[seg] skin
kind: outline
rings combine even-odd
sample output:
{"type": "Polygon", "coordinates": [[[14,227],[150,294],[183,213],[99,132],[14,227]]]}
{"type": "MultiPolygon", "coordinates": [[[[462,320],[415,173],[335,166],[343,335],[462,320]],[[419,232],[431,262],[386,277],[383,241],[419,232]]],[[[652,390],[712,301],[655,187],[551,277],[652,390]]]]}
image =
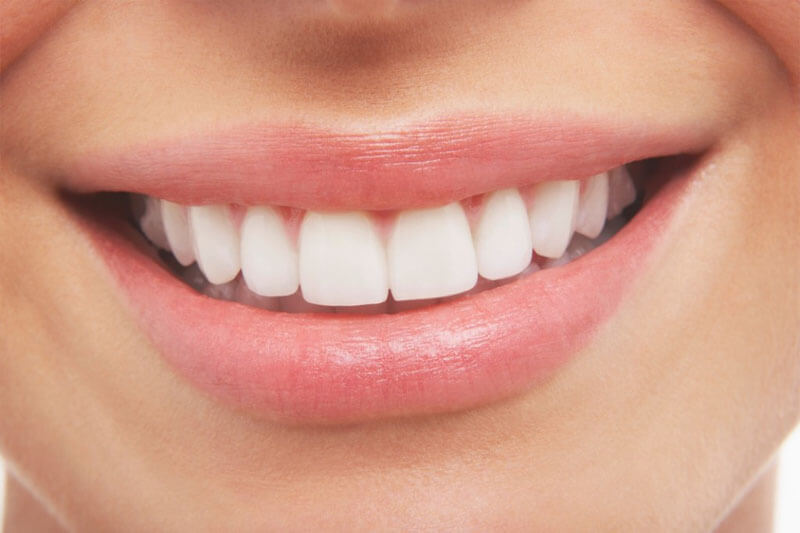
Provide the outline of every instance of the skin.
{"type": "Polygon", "coordinates": [[[800,20],[800,5],[794,2],[639,2],[435,2],[371,6],[359,1],[281,3],[277,2],[15,2],[0,5],[3,72],[0,81],[0,249],[0,388],[0,450],[10,469],[7,530],[374,530],[389,529],[583,531],[755,531],[768,526],[773,455],[800,417],[800,116],[797,99],[800,64],[793,21],[800,20]],[[508,401],[461,413],[330,428],[285,426],[234,410],[193,389],[170,371],[139,329],[101,261],[60,197],[58,171],[88,150],[194,131],[209,123],[301,117],[343,126],[486,106],[520,110],[587,109],[597,102],[620,113],[670,113],[712,126],[716,139],[703,174],[692,185],[664,237],[618,311],[575,361],[548,382],[508,401]]]}

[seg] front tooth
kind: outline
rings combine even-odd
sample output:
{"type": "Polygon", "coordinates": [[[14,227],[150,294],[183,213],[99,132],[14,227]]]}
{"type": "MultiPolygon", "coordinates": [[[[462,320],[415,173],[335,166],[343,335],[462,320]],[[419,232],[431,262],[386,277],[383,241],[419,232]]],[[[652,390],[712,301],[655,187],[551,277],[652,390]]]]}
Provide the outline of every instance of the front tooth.
{"type": "Polygon", "coordinates": [[[575,231],[591,239],[597,237],[602,231],[607,215],[609,192],[609,186],[608,173],[601,173],[588,179],[580,195],[577,221],[575,231]]]}
{"type": "Polygon", "coordinates": [[[233,280],[239,272],[240,262],[239,236],[226,206],[218,205],[194,206],[189,208],[189,220],[193,242],[193,248],[199,266],[208,281],[214,284],[221,284],[233,280]]]}
{"type": "Polygon", "coordinates": [[[190,266],[195,260],[187,213],[187,209],[183,206],[165,200],[161,200],[161,215],[164,226],[165,234],[170,248],[177,261],[184,266],[190,266]]]}
{"type": "Polygon", "coordinates": [[[388,258],[391,290],[395,301],[438,298],[467,291],[476,284],[478,272],[475,252],[466,215],[459,203],[452,203],[442,207],[403,211],[399,213],[388,245],[388,258]]]}
{"type": "Polygon", "coordinates": [[[349,306],[373,304],[385,301],[388,295],[388,278],[385,249],[369,216],[362,212],[325,213],[309,211],[305,215],[300,229],[299,244],[299,260],[300,282],[303,297],[310,303],[327,306],[349,306]]]}
{"type": "Polygon", "coordinates": [[[272,207],[252,207],[247,210],[241,226],[241,268],[243,277],[249,289],[258,295],[276,297],[292,295],[297,291],[299,283],[298,272],[298,258],[294,246],[290,241],[281,215],[272,207]]]}
{"type": "Polygon", "coordinates": [[[153,244],[162,249],[169,250],[169,246],[162,219],[160,200],[156,198],[148,196],[144,198],[144,210],[139,219],[139,225],[142,231],[153,244]]]}
{"type": "Polygon", "coordinates": [[[486,279],[495,280],[513,276],[524,270],[531,261],[531,232],[526,208],[520,193],[515,189],[507,189],[488,194],[476,231],[474,241],[479,274],[486,279]]]}
{"type": "Polygon", "coordinates": [[[610,171],[609,176],[609,198],[607,218],[611,219],[619,215],[626,207],[634,202],[637,194],[635,186],[629,172],[625,166],[621,166],[610,171]]]}
{"type": "Polygon", "coordinates": [[[575,180],[544,181],[534,188],[532,204],[529,212],[533,247],[534,251],[541,256],[551,258],[557,258],[564,254],[572,236],[577,212],[579,193],[579,182],[575,180]]]}

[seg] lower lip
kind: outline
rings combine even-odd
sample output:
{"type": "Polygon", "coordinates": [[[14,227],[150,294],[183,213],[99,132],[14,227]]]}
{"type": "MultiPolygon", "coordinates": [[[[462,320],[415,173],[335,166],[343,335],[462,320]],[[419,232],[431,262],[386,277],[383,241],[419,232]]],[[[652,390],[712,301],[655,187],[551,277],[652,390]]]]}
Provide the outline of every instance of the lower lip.
{"type": "Polygon", "coordinates": [[[687,179],[674,179],[647,203],[639,214],[606,244],[564,267],[541,271],[498,288],[407,313],[369,316],[294,314],[272,312],[203,296],[184,284],[118,232],[103,224],[88,224],[90,235],[118,281],[150,339],[175,371],[197,387],[239,407],[288,423],[348,423],[393,416],[426,414],[460,410],[496,401],[522,392],[542,382],[577,355],[615,311],[667,226],[687,179]]]}

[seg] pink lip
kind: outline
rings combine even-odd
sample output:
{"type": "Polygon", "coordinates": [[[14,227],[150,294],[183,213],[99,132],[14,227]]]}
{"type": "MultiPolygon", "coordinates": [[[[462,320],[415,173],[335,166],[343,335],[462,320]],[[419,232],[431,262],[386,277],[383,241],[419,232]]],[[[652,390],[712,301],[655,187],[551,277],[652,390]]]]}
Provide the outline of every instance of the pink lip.
{"type": "Polygon", "coordinates": [[[634,160],[690,152],[709,146],[710,132],[694,126],[646,123],[626,124],[616,121],[570,117],[551,118],[466,116],[408,125],[398,129],[375,132],[342,133],[299,125],[256,125],[201,136],[137,146],[122,153],[96,153],[79,161],[67,172],[66,185],[77,192],[118,191],[142,193],[184,204],[238,203],[244,205],[278,205],[311,209],[392,209],[439,205],[498,189],[523,186],[550,179],[581,179],[634,160]]]}
{"type": "MultiPolygon", "coordinates": [[[[541,271],[501,287],[425,309],[392,315],[367,316],[278,313],[209,298],[194,292],[108,224],[88,223],[89,232],[157,349],[179,374],[203,390],[243,408],[286,422],[315,423],[355,422],[381,417],[452,411],[488,403],[527,390],[570,361],[613,314],[667,224],[687,179],[673,179],[608,243],[564,267],[541,271]]],[[[102,157],[80,165],[70,184],[80,190],[128,190],[185,201],[220,200],[224,191],[233,190],[234,198],[295,204],[339,206],[362,200],[367,206],[381,205],[411,199],[418,203],[512,183],[523,161],[545,160],[537,166],[538,177],[566,177],[560,171],[592,168],[597,172],[626,161],[655,155],[699,151],[706,139],[674,129],[660,134],[652,129],[646,138],[616,127],[617,137],[598,133],[597,128],[571,135],[564,133],[521,140],[522,132],[531,132],[528,122],[510,132],[506,157],[490,162],[487,155],[502,152],[500,143],[474,147],[478,156],[464,156],[475,134],[456,135],[452,156],[443,157],[444,134],[437,128],[431,146],[420,144],[413,157],[390,153],[397,143],[410,147],[410,138],[396,139],[376,161],[348,160],[342,137],[325,144],[328,134],[299,133],[299,138],[286,137],[287,149],[268,134],[265,150],[246,156],[247,151],[235,145],[260,129],[191,144],[188,140],[155,151],[152,147],[120,157],[102,157]],[[296,153],[306,146],[313,154],[285,168],[276,162],[270,170],[276,176],[263,183],[253,177],[267,153],[296,153]],[[478,166],[465,178],[432,180],[429,194],[418,195],[428,168],[419,161],[429,161],[438,170],[478,166]],[[341,190],[314,178],[300,179],[301,172],[313,166],[323,169],[326,154],[338,165],[347,160],[355,165],[325,173],[341,190]],[[391,162],[399,163],[388,181],[398,190],[366,177],[365,168],[392,168],[391,162]],[[508,163],[507,169],[481,183],[480,178],[508,163]],[[524,148],[541,147],[533,155],[512,144],[520,142],[524,148]],[[231,181],[221,182],[226,167],[231,181]],[[307,145],[313,137],[322,144],[307,145]]],[[[374,138],[356,152],[363,154],[377,151],[374,138]]]]}

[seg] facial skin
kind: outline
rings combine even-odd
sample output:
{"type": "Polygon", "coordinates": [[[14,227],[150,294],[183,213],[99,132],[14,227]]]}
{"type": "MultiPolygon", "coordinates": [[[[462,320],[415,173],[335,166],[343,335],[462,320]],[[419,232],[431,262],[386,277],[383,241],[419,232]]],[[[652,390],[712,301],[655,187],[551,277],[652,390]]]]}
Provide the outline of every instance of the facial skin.
{"type": "Polygon", "coordinates": [[[718,525],[767,468],[779,444],[800,418],[800,113],[797,100],[800,67],[795,28],[800,9],[792,2],[581,2],[412,2],[365,8],[363,2],[162,2],[6,2],[0,9],[3,70],[0,80],[0,302],[0,450],[11,472],[16,525],[44,516],[23,509],[42,507],[63,527],[80,530],[251,531],[299,529],[362,530],[708,531],[718,525]],[[590,109],[600,104],[621,113],[685,116],[712,130],[716,140],[665,236],[617,311],[573,362],[544,384],[510,400],[455,414],[384,420],[344,427],[293,426],[264,420],[211,399],[176,376],[142,333],[105,266],[60,195],[63,168],[88,151],[193,131],[207,124],[302,117],[338,127],[462,110],[510,109],[525,113],[556,108],[590,109]]]}

